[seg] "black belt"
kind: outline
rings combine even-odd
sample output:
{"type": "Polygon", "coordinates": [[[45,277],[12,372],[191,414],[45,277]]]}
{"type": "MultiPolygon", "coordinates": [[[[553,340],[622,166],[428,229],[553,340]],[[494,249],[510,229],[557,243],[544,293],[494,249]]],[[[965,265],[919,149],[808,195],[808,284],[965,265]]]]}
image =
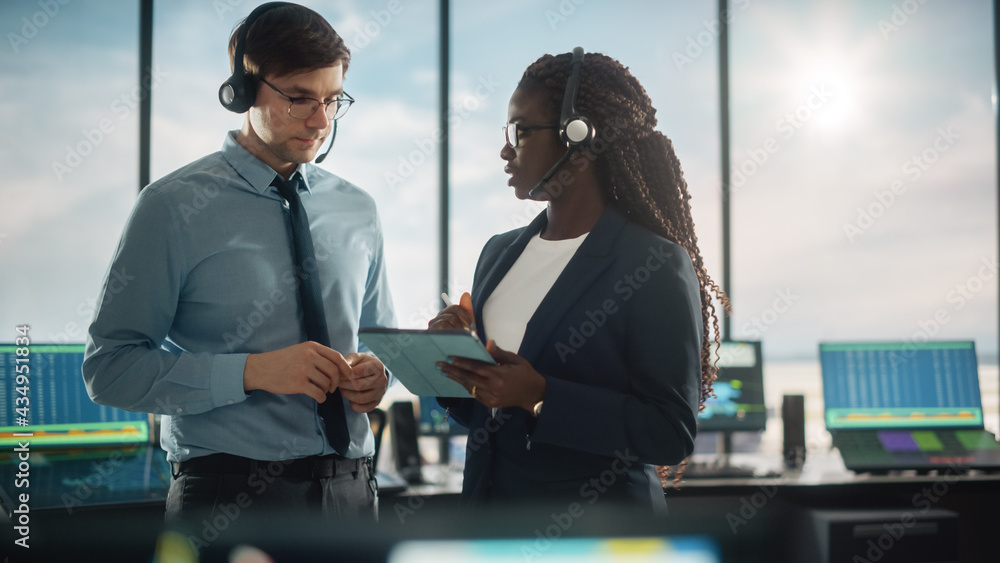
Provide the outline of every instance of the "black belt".
{"type": "Polygon", "coordinates": [[[283,477],[301,479],[312,479],[327,478],[349,473],[358,474],[362,463],[367,463],[371,458],[350,459],[338,455],[314,456],[290,460],[261,461],[228,454],[219,453],[190,459],[185,461],[171,463],[174,477],[184,474],[220,474],[251,475],[264,471],[275,477],[283,477]]]}

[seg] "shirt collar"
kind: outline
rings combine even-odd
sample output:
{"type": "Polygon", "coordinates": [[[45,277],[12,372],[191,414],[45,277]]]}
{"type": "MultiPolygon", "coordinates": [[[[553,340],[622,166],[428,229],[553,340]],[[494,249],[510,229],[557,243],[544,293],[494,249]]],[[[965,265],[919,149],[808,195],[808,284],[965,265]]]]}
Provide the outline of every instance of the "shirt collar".
{"type": "MultiPolygon", "coordinates": [[[[234,130],[227,133],[223,144],[222,155],[243,179],[249,183],[249,187],[255,192],[261,195],[267,195],[271,193],[277,197],[277,190],[271,190],[271,183],[277,175],[276,171],[248,151],[235,140],[240,131],[234,130]]],[[[298,172],[302,179],[301,184],[307,192],[311,192],[308,169],[308,164],[300,164],[293,175],[298,172]]]]}

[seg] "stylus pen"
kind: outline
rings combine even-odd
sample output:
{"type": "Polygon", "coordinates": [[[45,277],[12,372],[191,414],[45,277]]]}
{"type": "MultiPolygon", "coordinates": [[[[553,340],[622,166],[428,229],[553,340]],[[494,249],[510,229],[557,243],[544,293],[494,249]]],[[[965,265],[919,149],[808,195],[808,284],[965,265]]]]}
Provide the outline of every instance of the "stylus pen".
{"type": "MultiPolygon", "coordinates": [[[[446,308],[454,305],[447,293],[443,292],[441,295],[441,298],[444,303],[446,308]]],[[[467,330],[474,334],[476,333],[475,320],[472,324],[467,330]]],[[[470,315],[473,312],[469,311],[470,315]]]]}

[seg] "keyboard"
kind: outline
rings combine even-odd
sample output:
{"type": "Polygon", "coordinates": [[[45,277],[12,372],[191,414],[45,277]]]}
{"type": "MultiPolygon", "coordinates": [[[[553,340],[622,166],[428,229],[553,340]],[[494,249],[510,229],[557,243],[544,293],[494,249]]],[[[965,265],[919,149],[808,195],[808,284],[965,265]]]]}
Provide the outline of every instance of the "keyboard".
{"type": "Polygon", "coordinates": [[[840,431],[834,434],[834,446],[838,448],[847,468],[854,471],[881,472],[910,469],[920,471],[962,468],[973,468],[991,470],[1000,469],[1000,448],[992,434],[980,429],[950,430],[930,429],[926,430],[870,430],[840,431]]]}
{"type": "Polygon", "coordinates": [[[691,463],[685,469],[683,479],[747,479],[767,476],[765,475],[756,475],[753,468],[734,465],[723,465],[700,463],[691,463]]]}
{"type": "Polygon", "coordinates": [[[379,470],[376,473],[376,478],[379,488],[380,494],[387,495],[392,495],[402,493],[409,487],[409,483],[400,477],[398,473],[379,470]]]}

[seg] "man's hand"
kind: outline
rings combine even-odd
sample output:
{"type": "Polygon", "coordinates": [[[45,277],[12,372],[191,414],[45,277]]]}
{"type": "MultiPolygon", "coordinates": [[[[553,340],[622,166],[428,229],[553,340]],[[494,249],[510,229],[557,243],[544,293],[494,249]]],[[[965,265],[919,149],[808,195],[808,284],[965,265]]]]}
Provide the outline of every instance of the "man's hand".
{"type": "Polygon", "coordinates": [[[375,409],[382,399],[386,391],[388,383],[384,365],[375,357],[369,354],[351,353],[346,358],[346,362],[351,366],[352,374],[347,378],[341,378],[340,383],[341,394],[351,403],[352,409],[357,412],[366,413],[375,409]]]}
{"type": "Polygon", "coordinates": [[[328,393],[333,392],[341,383],[353,377],[352,368],[340,353],[320,344],[309,341],[271,352],[248,355],[244,371],[244,390],[248,392],[258,389],[277,394],[306,394],[320,403],[325,401],[328,393]]]}

